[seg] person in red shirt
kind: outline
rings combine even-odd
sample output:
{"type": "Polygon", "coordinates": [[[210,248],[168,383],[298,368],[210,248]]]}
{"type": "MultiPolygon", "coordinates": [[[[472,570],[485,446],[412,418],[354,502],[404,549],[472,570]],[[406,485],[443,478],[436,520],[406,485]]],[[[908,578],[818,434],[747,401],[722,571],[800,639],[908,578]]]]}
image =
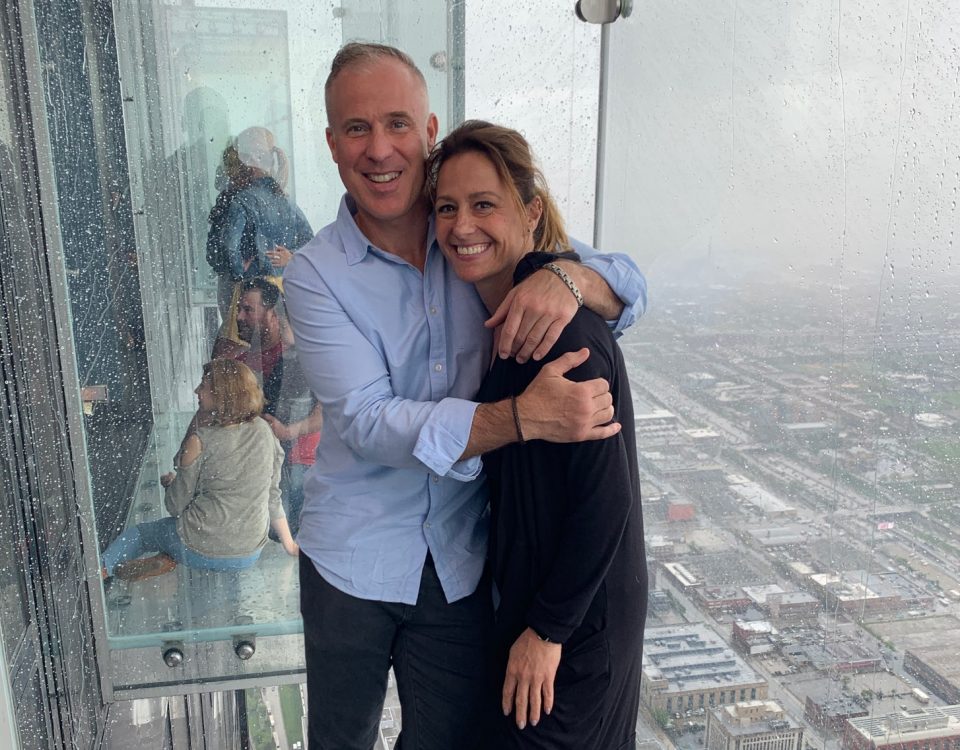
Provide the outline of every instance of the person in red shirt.
{"type": "Polygon", "coordinates": [[[310,391],[296,357],[296,351],[283,313],[282,296],[278,287],[267,278],[257,277],[243,283],[237,305],[237,327],[240,338],[251,346],[233,357],[250,367],[261,380],[266,402],[264,417],[283,446],[285,453],[281,484],[284,505],[293,535],[299,530],[299,516],[303,501],[303,483],[306,472],[313,464],[322,429],[322,408],[310,391]]]}

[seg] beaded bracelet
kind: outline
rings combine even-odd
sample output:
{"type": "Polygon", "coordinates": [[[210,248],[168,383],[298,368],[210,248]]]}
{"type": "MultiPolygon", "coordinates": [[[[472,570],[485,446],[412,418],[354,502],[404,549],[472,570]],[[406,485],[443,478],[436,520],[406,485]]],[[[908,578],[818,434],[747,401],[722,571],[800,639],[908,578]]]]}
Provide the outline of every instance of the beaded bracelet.
{"type": "Polygon", "coordinates": [[[560,266],[553,262],[548,262],[540,268],[548,270],[558,276],[569,289],[576,299],[578,308],[582,307],[583,303],[583,297],[579,289],[575,283],[571,278],[560,266]]]}

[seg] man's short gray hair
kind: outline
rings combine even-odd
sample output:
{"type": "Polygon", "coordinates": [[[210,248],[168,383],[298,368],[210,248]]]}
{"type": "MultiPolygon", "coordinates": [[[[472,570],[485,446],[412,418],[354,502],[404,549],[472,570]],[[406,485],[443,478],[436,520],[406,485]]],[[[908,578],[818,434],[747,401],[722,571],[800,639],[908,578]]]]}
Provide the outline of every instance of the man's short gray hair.
{"type": "Polygon", "coordinates": [[[349,42],[340,48],[332,61],[330,71],[326,80],[324,93],[327,107],[329,112],[330,91],[335,80],[344,70],[359,64],[365,64],[384,59],[393,59],[405,65],[417,78],[422,84],[426,92],[427,84],[424,75],[410,56],[396,47],[372,42],[349,42]]]}

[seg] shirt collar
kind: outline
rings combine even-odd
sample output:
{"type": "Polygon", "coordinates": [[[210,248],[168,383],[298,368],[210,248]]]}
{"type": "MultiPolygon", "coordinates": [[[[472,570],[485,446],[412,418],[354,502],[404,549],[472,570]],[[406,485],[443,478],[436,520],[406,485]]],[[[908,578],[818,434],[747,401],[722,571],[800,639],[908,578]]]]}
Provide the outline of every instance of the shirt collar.
{"type": "MultiPolygon", "coordinates": [[[[336,223],[343,243],[346,258],[349,265],[354,265],[361,262],[371,249],[380,249],[371,244],[367,238],[359,228],[354,217],[356,210],[355,200],[346,192],[341,200],[336,223]]],[[[426,243],[428,255],[433,251],[436,240],[435,226],[433,213],[431,211],[428,221],[428,229],[426,243]]]]}
{"type": "Polygon", "coordinates": [[[369,242],[357,226],[354,216],[356,209],[356,204],[349,194],[345,193],[342,197],[338,213],[337,225],[343,244],[346,257],[349,265],[355,265],[363,260],[371,246],[369,242]]]}

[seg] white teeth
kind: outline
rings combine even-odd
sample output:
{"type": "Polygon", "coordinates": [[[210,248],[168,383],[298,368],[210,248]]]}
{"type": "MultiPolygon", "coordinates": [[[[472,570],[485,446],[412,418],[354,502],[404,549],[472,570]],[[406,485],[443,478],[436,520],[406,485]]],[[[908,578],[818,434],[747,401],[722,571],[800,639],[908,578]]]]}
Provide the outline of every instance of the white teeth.
{"type": "Polygon", "coordinates": [[[473,255],[481,253],[488,248],[489,244],[485,243],[481,244],[466,246],[457,246],[457,255],[473,255]]]}
{"type": "Polygon", "coordinates": [[[389,172],[391,173],[379,174],[369,174],[367,175],[370,180],[377,183],[387,183],[399,177],[400,172],[389,172]]]}

